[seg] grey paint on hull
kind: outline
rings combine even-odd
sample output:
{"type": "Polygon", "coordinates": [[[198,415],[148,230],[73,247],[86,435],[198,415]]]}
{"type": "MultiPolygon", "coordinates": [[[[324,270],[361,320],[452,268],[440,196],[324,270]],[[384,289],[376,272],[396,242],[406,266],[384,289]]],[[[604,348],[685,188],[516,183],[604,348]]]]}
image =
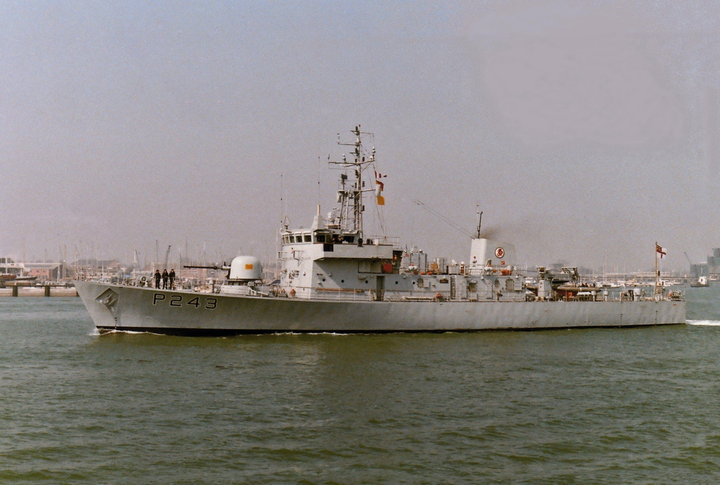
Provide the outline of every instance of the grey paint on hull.
{"type": "Polygon", "coordinates": [[[128,330],[178,334],[225,334],[279,332],[400,332],[469,331],[510,329],[523,330],[534,329],[685,324],[685,301],[588,302],[409,302],[331,301],[233,296],[121,286],[77,281],[75,285],[97,328],[101,330],[128,330]]]}

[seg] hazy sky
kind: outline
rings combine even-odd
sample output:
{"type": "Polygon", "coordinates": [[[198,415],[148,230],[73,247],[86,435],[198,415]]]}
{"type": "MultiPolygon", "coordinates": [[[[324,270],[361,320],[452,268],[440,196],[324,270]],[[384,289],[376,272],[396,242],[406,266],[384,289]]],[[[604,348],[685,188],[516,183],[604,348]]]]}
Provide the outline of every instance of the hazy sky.
{"type": "Polygon", "coordinates": [[[549,264],[556,261],[630,271],[652,268],[655,240],[668,249],[665,268],[687,268],[686,252],[696,262],[720,244],[720,9],[718,2],[637,1],[315,2],[175,1],[48,1],[0,3],[0,175],[4,188],[0,201],[0,256],[58,259],[62,246],[69,256],[131,259],[134,249],[148,262],[172,244],[171,260],[187,249],[196,258],[204,247],[209,260],[229,259],[240,252],[273,259],[281,212],[281,186],[292,225],[309,227],[318,202],[325,214],[334,204],[337,172],[326,169],[325,159],[342,155],[336,133],[351,141],[349,130],[357,124],[374,134],[379,169],[386,174],[385,213],[388,233],[438,256],[467,260],[470,240],[412,202],[416,198],[472,232],[479,203],[489,232],[516,244],[521,264],[549,264]]]}

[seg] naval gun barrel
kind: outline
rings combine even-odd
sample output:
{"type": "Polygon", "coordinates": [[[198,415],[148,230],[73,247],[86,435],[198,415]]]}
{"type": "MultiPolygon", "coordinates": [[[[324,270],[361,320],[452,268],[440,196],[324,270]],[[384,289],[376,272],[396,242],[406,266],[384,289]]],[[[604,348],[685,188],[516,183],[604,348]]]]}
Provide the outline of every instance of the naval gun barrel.
{"type": "Polygon", "coordinates": [[[226,265],[221,266],[213,265],[212,266],[206,265],[184,265],[183,268],[190,269],[205,269],[222,270],[226,270],[230,269],[230,267],[226,265]]]}
{"type": "Polygon", "coordinates": [[[224,262],[222,266],[212,265],[184,265],[183,268],[190,269],[202,269],[221,270],[226,271],[228,272],[227,276],[229,279],[230,275],[230,266],[226,265],[224,262]]]}

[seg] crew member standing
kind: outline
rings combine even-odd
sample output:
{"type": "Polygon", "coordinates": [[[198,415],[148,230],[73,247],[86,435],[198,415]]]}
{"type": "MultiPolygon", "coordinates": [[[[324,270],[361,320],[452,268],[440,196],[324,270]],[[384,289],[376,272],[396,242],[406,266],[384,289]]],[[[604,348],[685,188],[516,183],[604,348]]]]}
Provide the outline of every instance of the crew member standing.
{"type": "Polygon", "coordinates": [[[171,269],[170,273],[169,274],[169,278],[170,288],[171,290],[174,289],[174,280],[176,276],[174,269],[171,269]]]}
{"type": "Polygon", "coordinates": [[[167,289],[167,285],[169,276],[167,271],[165,268],[162,274],[162,287],[163,289],[167,289]]]}
{"type": "Polygon", "coordinates": [[[160,285],[161,275],[159,271],[160,270],[156,270],[154,275],[155,281],[155,288],[160,288],[160,285]]]}

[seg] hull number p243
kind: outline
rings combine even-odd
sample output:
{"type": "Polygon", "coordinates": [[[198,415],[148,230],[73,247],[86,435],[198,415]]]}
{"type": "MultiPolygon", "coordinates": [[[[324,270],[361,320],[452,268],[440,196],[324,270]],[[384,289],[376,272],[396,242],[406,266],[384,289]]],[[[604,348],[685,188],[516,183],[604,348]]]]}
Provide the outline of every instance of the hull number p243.
{"type": "Polygon", "coordinates": [[[153,293],[153,305],[156,306],[159,304],[165,304],[171,307],[178,308],[184,306],[189,306],[197,308],[203,308],[209,310],[213,310],[217,308],[217,299],[213,297],[204,298],[202,302],[199,296],[189,295],[180,295],[176,294],[172,295],[168,295],[161,293],[153,293]]]}

